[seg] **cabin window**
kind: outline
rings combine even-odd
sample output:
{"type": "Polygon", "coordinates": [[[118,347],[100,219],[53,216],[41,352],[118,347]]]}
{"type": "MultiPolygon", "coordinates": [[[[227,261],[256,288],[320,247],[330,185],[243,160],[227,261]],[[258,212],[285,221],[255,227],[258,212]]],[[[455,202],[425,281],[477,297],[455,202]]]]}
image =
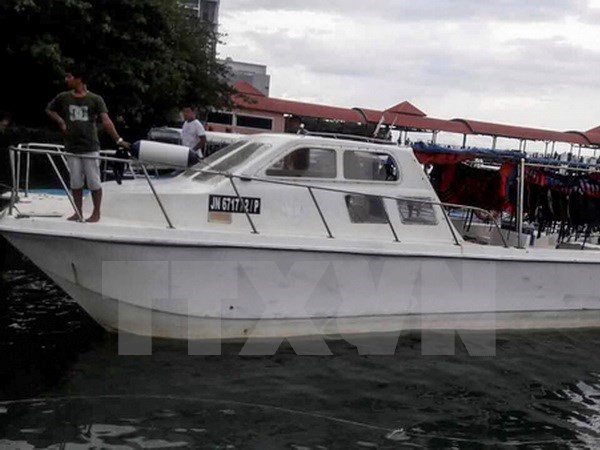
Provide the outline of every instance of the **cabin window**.
{"type": "MultiPolygon", "coordinates": [[[[209,157],[194,168],[200,169],[204,169],[217,172],[223,172],[230,173],[253,157],[259,151],[263,149],[267,145],[255,142],[251,143],[236,143],[209,157]]],[[[214,174],[200,172],[194,179],[194,181],[206,181],[218,175],[214,174]]]]}
{"type": "Polygon", "coordinates": [[[185,177],[192,177],[198,174],[198,170],[205,168],[211,165],[217,161],[226,157],[240,148],[248,144],[248,141],[240,140],[224,148],[220,151],[218,153],[214,153],[209,156],[205,158],[198,164],[187,170],[184,174],[185,177]]]}
{"type": "Polygon", "coordinates": [[[350,180],[396,182],[399,180],[399,168],[394,158],[390,154],[359,151],[344,151],[344,172],[345,178],[350,180]]]}
{"type": "Polygon", "coordinates": [[[383,200],[382,197],[361,195],[347,195],[345,199],[351,222],[354,224],[387,224],[388,220],[383,200]]]}
{"type": "Polygon", "coordinates": [[[331,149],[305,148],[295,150],[271,166],[266,172],[267,176],[305,178],[327,178],[331,179],[337,177],[337,170],[336,151],[331,149]]]}
{"type": "Polygon", "coordinates": [[[236,122],[237,126],[251,128],[269,130],[273,130],[273,120],[269,118],[258,117],[254,116],[242,115],[236,115],[236,122]]]}
{"type": "Polygon", "coordinates": [[[421,203],[424,202],[432,202],[432,200],[428,198],[413,198],[415,199],[397,200],[399,210],[403,224],[428,225],[437,225],[438,221],[435,213],[434,206],[430,203],[421,203]]]}
{"type": "Polygon", "coordinates": [[[233,125],[233,114],[229,113],[217,112],[210,112],[207,117],[207,122],[210,123],[226,125],[233,125]]]}

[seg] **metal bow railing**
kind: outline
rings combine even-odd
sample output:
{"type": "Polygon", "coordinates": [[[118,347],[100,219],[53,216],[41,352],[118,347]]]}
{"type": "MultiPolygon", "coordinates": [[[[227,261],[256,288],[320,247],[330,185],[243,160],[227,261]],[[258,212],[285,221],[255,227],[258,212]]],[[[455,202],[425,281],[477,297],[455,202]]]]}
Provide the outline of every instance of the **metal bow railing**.
{"type": "Polygon", "coordinates": [[[53,169],[79,220],[83,221],[80,211],[76,207],[74,199],[62,175],[55,162],[53,157],[59,157],[62,161],[67,171],[70,171],[67,162],[67,158],[73,157],[83,159],[91,159],[99,161],[134,165],[140,168],[167,223],[169,228],[175,228],[171,220],[164,207],[164,205],[153,184],[147,170],[146,164],[136,160],[116,158],[114,157],[73,154],[65,152],[62,146],[49,144],[21,144],[18,146],[12,146],[9,148],[12,179],[13,182],[9,207],[9,213],[11,215],[16,203],[19,201],[19,194],[21,190],[21,154],[26,153],[26,177],[24,192],[27,197],[29,194],[30,162],[30,155],[35,154],[46,155],[50,164],[53,169]]]}

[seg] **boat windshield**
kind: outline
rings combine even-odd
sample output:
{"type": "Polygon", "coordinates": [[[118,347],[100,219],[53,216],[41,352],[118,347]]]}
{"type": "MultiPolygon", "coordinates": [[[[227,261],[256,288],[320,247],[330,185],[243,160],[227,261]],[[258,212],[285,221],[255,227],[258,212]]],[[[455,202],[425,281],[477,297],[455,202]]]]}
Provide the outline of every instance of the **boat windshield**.
{"type": "Polygon", "coordinates": [[[207,168],[216,162],[229,156],[229,155],[248,143],[248,141],[241,140],[229,145],[205,158],[199,163],[193,166],[186,171],[183,175],[186,177],[192,177],[198,174],[199,170],[207,168]]]}
{"type": "Polygon", "coordinates": [[[218,172],[225,172],[230,173],[253,157],[258,152],[269,146],[266,144],[255,142],[239,141],[208,157],[201,162],[185,172],[184,176],[191,177],[196,181],[206,181],[218,175],[202,172],[202,170],[208,170],[218,172]]]}

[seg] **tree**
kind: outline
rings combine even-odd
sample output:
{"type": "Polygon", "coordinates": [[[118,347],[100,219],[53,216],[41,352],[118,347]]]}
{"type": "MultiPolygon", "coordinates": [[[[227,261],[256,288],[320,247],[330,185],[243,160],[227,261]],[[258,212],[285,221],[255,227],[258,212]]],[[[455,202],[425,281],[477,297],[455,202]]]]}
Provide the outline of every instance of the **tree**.
{"type": "Polygon", "coordinates": [[[3,0],[0,4],[0,60],[4,69],[0,73],[0,108],[11,112],[17,121],[37,126],[45,121],[43,113],[46,104],[63,86],[64,66],[72,62],[85,65],[90,73],[89,87],[105,97],[112,115],[132,126],[141,126],[163,121],[167,112],[185,102],[205,107],[227,105],[232,91],[226,80],[227,69],[216,60],[214,52],[218,37],[196,19],[186,15],[176,0],[3,0]]]}

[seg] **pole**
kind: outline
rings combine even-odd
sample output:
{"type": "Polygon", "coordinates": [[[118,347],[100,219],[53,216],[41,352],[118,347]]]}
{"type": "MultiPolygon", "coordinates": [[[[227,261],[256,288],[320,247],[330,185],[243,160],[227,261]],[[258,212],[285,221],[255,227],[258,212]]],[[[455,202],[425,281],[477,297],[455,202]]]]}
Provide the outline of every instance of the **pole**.
{"type": "Polygon", "coordinates": [[[60,182],[64,191],[68,198],[78,219],[78,221],[83,223],[84,221],[83,217],[81,213],[77,208],[73,197],[71,193],[60,173],[51,155],[47,154],[48,159],[60,182]]]}
{"type": "Polygon", "coordinates": [[[16,186],[17,194],[20,190],[21,182],[21,153],[19,150],[16,155],[16,186]]]}
{"type": "Polygon", "coordinates": [[[328,238],[333,239],[334,237],[321,209],[315,196],[313,192],[312,188],[308,187],[308,191],[313,201],[325,228],[328,235],[328,238]]]}
{"type": "Polygon", "coordinates": [[[144,164],[140,164],[140,166],[146,179],[153,194],[163,214],[163,215],[167,222],[169,229],[175,229],[172,222],[169,217],[159,196],[151,180],[144,164]]]}
{"type": "Polygon", "coordinates": [[[26,157],[26,163],[25,184],[25,197],[29,197],[30,174],[31,160],[31,154],[27,152],[26,157]]]}
{"type": "Polygon", "coordinates": [[[517,218],[518,248],[523,248],[523,233],[524,211],[524,205],[525,183],[525,160],[526,159],[522,158],[520,163],[519,174],[518,195],[517,218]]]}
{"type": "Polygon", "coordinates": [[[17,196],[18,194],[16,190],[16,179],[15,156],[15,151],[9,148],[9,156],[12,182],[11,197],[9,205],[9,215],[12,215],[13,210],[14,206],[17,201],[17,196]]]}
{"type": "Polygon", "coordinates": [[[233,176],[229,175],[229,180],[238,199],[243,207],[246,217],[252,229],[252,234],[259,234],[255,225],[251,217],[247,207],[240,194],[234,181],[234,180],[233,176]]]}

